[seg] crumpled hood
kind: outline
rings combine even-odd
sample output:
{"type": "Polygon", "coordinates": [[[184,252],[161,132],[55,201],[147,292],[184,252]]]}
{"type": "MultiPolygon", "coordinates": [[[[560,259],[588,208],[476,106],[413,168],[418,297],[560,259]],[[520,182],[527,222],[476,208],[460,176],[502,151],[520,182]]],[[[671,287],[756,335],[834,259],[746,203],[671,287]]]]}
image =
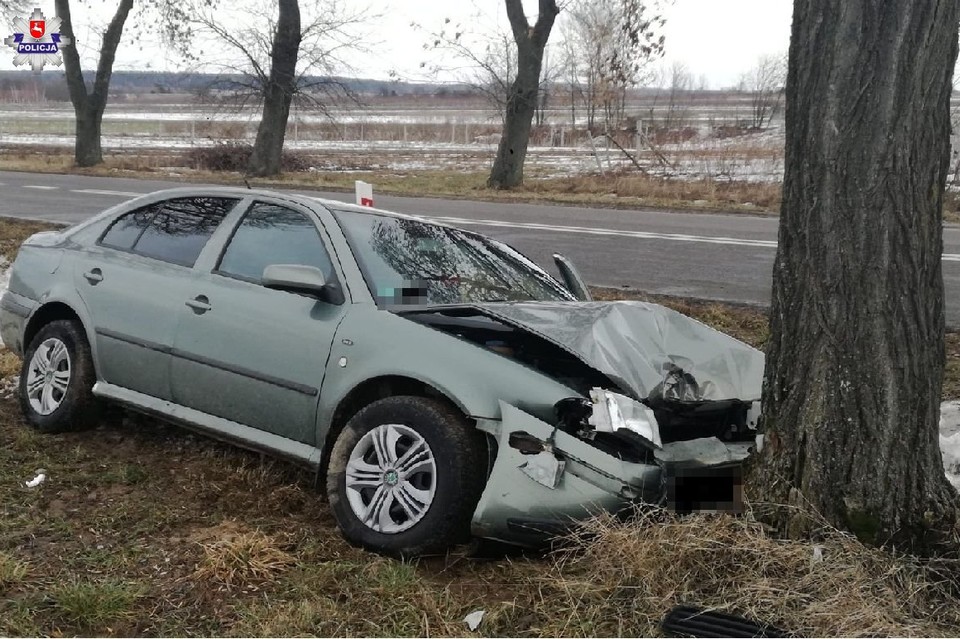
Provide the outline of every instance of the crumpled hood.
{"type": "Polygon", "coordinates": [[[637,399],[689,402],[728,400],[756,401],[760,399],[765,358],[762,352],[734,338],[682,314],[659,305],[632,301],[613,302],[534,302],[475,304],[471,305],[491,317],[534,333],[566,350],[605,375],[637,399]]]}

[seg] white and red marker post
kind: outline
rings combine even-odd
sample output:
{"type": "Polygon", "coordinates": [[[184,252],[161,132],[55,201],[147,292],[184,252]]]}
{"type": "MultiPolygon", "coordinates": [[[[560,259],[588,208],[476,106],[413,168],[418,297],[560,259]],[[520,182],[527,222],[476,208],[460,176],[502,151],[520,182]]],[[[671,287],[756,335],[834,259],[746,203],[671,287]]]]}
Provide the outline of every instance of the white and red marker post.
{"type": "Polygon", "coordinates": [[[373,207],[374,205],[372,185],[363,181],[357,180],[355,183],[356,203],[361,206],[373,207]]]}

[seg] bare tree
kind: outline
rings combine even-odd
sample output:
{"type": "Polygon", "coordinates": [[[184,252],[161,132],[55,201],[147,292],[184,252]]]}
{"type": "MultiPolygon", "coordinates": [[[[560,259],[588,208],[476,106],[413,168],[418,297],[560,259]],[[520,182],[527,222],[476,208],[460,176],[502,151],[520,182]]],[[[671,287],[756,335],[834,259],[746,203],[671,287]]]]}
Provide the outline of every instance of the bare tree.
{"type": "Polygon", "coordinates": [[[557,15],[560,10],[555,0],[539,0],[539,13],[536,23],[531,27],[524,13],[522,0],[505,0],[506,8],[517,49],[517,75],[511,86],[507,102],[502,135],[495,160],[487,183],[489,187],[500,189],[515,187],[523,182],[523,168],[528,147],[532,121],[537,104],[544,50],[557,15]]]}
{"type": "Polygon", "coordinates": [[[257,1],[245,7],[247,26],[237,29],[235,24],[225,24],[218,13],[211,11],[195,13],[191,20],[198,32],[226,45],[225,59],[204,61],[220,68],[222,72],[214,84],[219,89],[227,92],[233,105],[239,108],[254,104],[263,110],[248,170],[251,175],[260,176],[276,175],[280,172],[282,153],[291,106],[295,101],[331,116],[330,105],[342,97],[356,100],[345,84],[332,74],[348,67],[344,53],[365,49],[357,31],[371,16],[365,8],[357,8],[342,0],[312,0],[304,4],[304,21],[299,0],[279,0],[277,7],[257,1]]]}
{"type": "Polygon", "coordinates": [[[756,65],[741,77],[740,86],[746,91],[751,93],[751,128],[760,129],[771,122],[779,113],[782,103],[786,78],[787,62],[785,55],[764,55],[759,58],[756,65]]]}
{"type": "Polygon", "coordinates": [[[457,25],[457,30],[451,34],[444,30],[435,35],[434,49],[452,54],[446,61],[432,65],[432,70],[434,74],[455,72],[461,81],[480,93],[496,112],[502,122],[505,116],[507,102],[511,85],[516,77],[516,45],[511,34],[497,30],[479,35],[464,31],[462,26],[457,25]]]}
{"type": "MultiPolygon", "coordinates": [[[[56,13],[61,20],[61,32],[72,44],[61,49],[68,89],[75,113],[75,161],[78,166],[92,166],[103,162],[101,139],[102,118],[109,96],[109,87],[117,50],[121,42],[125,25],[134,7],[134,0],[119,0],[117,7],[103,35],[99,48],[99,58],[92,84],[88,86],[84,78],[79,51],[84,42],[76,38],[70,0],[55,0],[56,13]]],[[[158,24],[165,39],[170,42],[187,42],[190,33],[183,7],[173,0],[147,0],[139,5],[138,21],[158,24]]],[[[208,4],[213,0],[205,0],[208,4]]]]}
{"type": "Polygon", "coordinates": [[[562,26],[567,73],[571,83],[571,97],[578,99],[583,103],[588,130],[592,131],[597,128],[609,129],[618,127],[625,116],[626,95],[629,88],[651,78],[651,62],[663,54],[664,38],[661,32],[664,22],[657,0],[580,0],[572,5],[562,26]]]}
{"type": "MultiPolygon", "coordinates": [[[[866,542],[924,548],[936,541],[938,532],[955,530],[957,495],[945,479],[938,442],[938,419],[944,364],[944,289],[941,260],[943,195],[949,157],[951,78],[957,56],[960,3],[955,0],[846,0],[841,8],[832,0],[806,0],[794,4],[786,95],[786,156],[778,248],[774,266],[771,329],[763,397],[765,441],[752,489],[763,502],[816,509],[832,525],[851,530],[866,542]]],[[[789,530],[803,530],[803,522],[790,507],[779,512],[775,521],[789,530]]]]}
{"type": "Polygon", "coordinates": [[[686,100],[693,85],[693,78],[687,66],[683,62],[675,61],[668,67],[662,70],[660,86],[665,87],[666,95],[665,113],[662,118],[664,128],[671,130],[683,128],[687,120],[687,105],[686,100]]]}
{"type": "MultiPolygon", "coordinates": [[[[483,97],[496,112],[502,124],[511,87],[517,75],[517,59],[516,44],[511,32],[503,29],[499,23],[490,24],[481,9],[474,5],[474,9],[466,21],[453,22],[450,18],[445,18],[440,29],[427,32],[428,41],[423,45],[424,50],[433,52],[433,61],[420,63],[433,77],[455,77],[460,82],[469,86],[483,97]]],[[[424,30],[423,25],[412,23],[413,28],[424,30]]]]}
{"type": "Polygon", "coordinates": [[[107,103],[109,86],[116,52],[119,45],[126,20],[133,6],[133,0],[121,0],[103,36],[96,73],[92,87],[88,90],[83,76],[78,48],[79,44],[74,31],[69,0],[56,0],[55,4],[58,16],[62,19],[61,33],[75,45],[62,48],[67,83],[75,113],[75,161],[78,166],[85,167],[96,165],[103,161],[101,142],[102,117],[107,103]]]}

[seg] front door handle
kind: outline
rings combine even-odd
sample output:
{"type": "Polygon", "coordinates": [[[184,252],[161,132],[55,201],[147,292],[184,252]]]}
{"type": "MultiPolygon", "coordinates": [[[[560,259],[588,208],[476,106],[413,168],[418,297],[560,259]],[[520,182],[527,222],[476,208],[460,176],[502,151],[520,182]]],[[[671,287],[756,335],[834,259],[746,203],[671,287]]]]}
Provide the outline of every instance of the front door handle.
{"type": "Polygon", "coordinates": [[[198,314],[202,314],[212,309],[212,305],[209,303],[209,299],[203,295],[199,295],[196,297],[186,301],[186,305],[194,310],[198,314]]]}
{"type": "Polygon", "coordinates": [[[94,268],[89,271],[83,274],[84,278],[88,280],[91,285],[95,285],[103,280],[102,272],[100,268],[94,268]]]}

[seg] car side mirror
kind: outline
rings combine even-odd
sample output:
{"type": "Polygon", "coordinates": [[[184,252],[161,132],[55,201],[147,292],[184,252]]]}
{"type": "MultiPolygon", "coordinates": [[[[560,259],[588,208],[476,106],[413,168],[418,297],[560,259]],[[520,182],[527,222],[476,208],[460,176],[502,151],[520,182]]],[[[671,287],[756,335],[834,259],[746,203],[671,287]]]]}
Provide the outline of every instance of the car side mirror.
{"type": "Polygon", "coordinates": [[[560,254],[553,254],[554,261],[560,274],[565,287],[579,300],[584,301],[592,301],[592,296],[585,282],[571,260],[560,254]]]}
{"type": "Polygon", "coordinates": [[[289,264],[275,264],[265,267],[261,280],[262,285],[267,288],[305,295],[338,305],[344,302],[343,294],[336,282],[327,282],[326,278],[321,270],[312,266],[289,264]]]}

